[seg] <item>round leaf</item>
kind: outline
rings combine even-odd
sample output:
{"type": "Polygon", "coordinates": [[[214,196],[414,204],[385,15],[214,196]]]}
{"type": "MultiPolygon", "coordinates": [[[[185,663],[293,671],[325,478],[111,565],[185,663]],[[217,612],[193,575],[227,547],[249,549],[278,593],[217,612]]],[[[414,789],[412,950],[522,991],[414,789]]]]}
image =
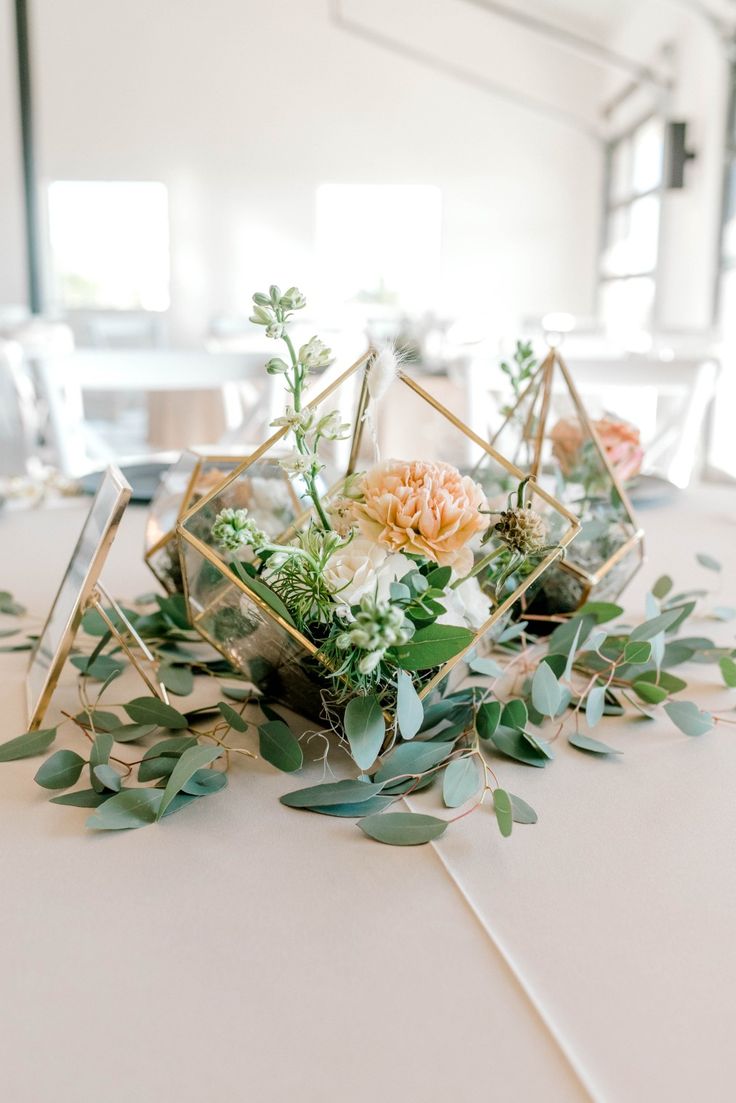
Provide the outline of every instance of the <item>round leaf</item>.
{"type": "Polygon", "coordinates": [[[85,761],[80,755],[70,750],[59,750],[49,757],[38,770],[34,779],[40,786],[49,789],[63,789],[75,784],[81,774],[85,761]]]}

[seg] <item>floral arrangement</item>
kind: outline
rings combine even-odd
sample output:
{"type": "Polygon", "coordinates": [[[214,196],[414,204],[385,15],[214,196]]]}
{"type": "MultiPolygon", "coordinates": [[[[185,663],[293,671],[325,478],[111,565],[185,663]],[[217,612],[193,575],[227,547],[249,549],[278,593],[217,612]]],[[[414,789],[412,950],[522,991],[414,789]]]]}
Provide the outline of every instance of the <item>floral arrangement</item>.
{"type": "MultiPolygon", "coordinates": [[[[221,488],[211,487],[191,512],[192,540],[181,540],[182,565],[193,548],[205,591],[215,593],[210,632],[202,628],[208,605],[200,606],[190,572],[187,594],[144,595],[125,612],[158,661],[158,678],[173,698],[188,698],[199,683],[218,689],[204,705],[186,709],[148,695],[105,705],[108,688],[129,666],[95,610],[84,615],[84,644],[71,658],[78,671],[80,710],[62,720],[78,734],[76,746],[53,751],[35,775],[39,786],[57,793],[54,803],[88,808],[90,829],[117,830],[150,825],[223,788],[236,758],[259,756],[286,773],[299,772],[316,736],[324,772],[318,783],[283,794],[283,805],[356,821],[365,836],[392,845],[417,845],[438,838],[454,822],[490,804],[502,836],[538,817],[528,803],[500,783],[504,761],[537,768],[549,766],[561,739],[582,753],[606,757],[620,751],[592,734],[605,717],[663,712],[685,736],[697,736],[734,720],[680,696],[688,682],[673,670],[689,662],[717,662],[725,686],[736,688],[736,654],[704,637],[680,633],[706,591],[674,592],[673,580],[663,575],[651,588],[642,622],[627,625],[622,607],[604,599],[586,602],[571,615],[557,614],[551,635],[540,638],[512,605],[525,588],[544,581],[563,548],[548,518],[535,508],[536,483],[523,475],[511,486],[506,468],[502,495],[482,470],[422,459],[378,459],[328,485],[325,450],[347,440],[353,428],[337,409],[324,410],[304,400],[311,373],[328,368],[332,354],[315,336],[296,350],[290,334],[291,318],[305,303],[299,290],[254,295],[253,320],[284,345],[286,355],[269,359],[265,370],[284,381],[288,404],[274,423],[289,445],[278,457],[279,471],[299,486],[306,513],[279,532],[271,526],[270,488],[244,506],[236,493],[215,511],[221,488]],[[275,651],[288,661],[288,678],[320,686],[322,714],[320,729],[294,730],[273,685],[263,626],[280,631],[275,651]],[[436,785],[445,815],[396,809],[396,804],[436,785]],[[333,780],[334,741],[353,760],[347,776],[333,780]],[[202,641],[203,636],[227,655],[233,639],[249,661],[232,664],[202,641]],[[309,645],[302,662],[297,641],[309,645]]],[[[56,740],[62,725],[23,734],[0,746],[0,762],[45,753],[56,740]]],[[[379,379],[367,377],[368,389],[381,394],[397,366],[387,351],[376,358],[379,379]]],[[[570,482],[580,487],[580,447],[568,451],[570,482]]],[[[9,594],[0,594],[0,613],[14,618],[24,613],[9,594]]],[[[722,620],[736,618],[736,610],[715,607],[710,615],[722,620]]],[[[721,570],[712,556],[700,555],[702,568],[721,570]]],[[[599,495],[591,484],[582,494],[599,495]]]]}

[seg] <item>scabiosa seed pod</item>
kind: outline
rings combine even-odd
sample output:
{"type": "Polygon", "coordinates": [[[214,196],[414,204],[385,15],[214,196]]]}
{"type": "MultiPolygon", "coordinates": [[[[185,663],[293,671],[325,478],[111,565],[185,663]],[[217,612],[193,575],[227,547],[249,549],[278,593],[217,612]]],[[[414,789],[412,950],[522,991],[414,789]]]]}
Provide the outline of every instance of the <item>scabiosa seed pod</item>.
{"type": "Polygon", "coordinates": [[[517,551],[525,555],[529,555],[539,551],[545,546],[547,531],[546,523],[542,516],[530,507],[513,507],[501,512],[493,528],[493,534],[513,551],[517,551]]]}

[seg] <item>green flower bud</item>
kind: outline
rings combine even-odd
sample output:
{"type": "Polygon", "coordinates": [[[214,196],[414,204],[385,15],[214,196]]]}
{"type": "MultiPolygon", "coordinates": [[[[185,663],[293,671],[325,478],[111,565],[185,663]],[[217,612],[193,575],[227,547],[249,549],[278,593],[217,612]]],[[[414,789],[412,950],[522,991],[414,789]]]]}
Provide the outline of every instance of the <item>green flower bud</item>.
{"type": "Polygon", "coordinates": [[[255,304],[262,306],[267,307],[271,305],[271,301],[269,297],[262,293],[253,293],[252,299],[255,304]]]}
{"type": "Polygon", "coordinates": [[[280,288],[276,285],[271,285],[269,289],[270,299],[273,305],[276,306],[280,305],[281,295],[280,288]]]}
{"type": "Polygon", "coordinates": [[[266,372],[271,375],[284,374],[288,373],[289,368],[286,362],[280,358],[272,358],[265,364],[266,372]]]}
{"type": "Polygon", "coordinates": [[[358,665],[358,669],[360,673],[366,675],[370,673],[377,667],[381,660],[383,653],[381,650],[375,650],[370,652],[361,659],[358,665]]]}

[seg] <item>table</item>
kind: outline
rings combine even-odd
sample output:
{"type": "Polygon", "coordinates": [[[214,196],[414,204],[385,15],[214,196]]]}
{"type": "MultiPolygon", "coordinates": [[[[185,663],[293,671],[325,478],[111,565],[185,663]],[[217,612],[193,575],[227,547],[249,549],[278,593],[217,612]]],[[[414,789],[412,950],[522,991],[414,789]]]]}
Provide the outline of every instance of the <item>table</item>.
{"type": "MultiPolygon", "coordinates": [[[[535,805],[541,822],[501,840],[491,814],[476,813],[431,846],[393,849],[369,842],[349,823],[283,809],[277,798],[295,782],[260,762],[235,767],[228,790],[153,828],[107,836],[84,833],[82,810],[54,807],[33,782],[33,759],[0,766],[2,1028],[0,1032],[0,1096],[11,1103],[234,1100],[362,1103],[369,1100],[469,1101],[492,1096],[544,1102],[731,1100],[736,1089],[736,1056],[731,1038],[736,998],[736,955],[733,950],[736,733],[726,728],[692,741],[663,723],[611,722],[599,736],[626,751],[618,762],[600,761],[565,746],[547,771],[498,760],[503,783],[535,805]]],[[[710,487],[683,495],[675,506],[643,514],[652,559],[626,595],[632,611],[640,608],[645,587],[664,569],[679,581],[714,581],[691,558],[704,549],[733,564],[736,492],[710,487]]],[[[38,614],[45,614],[86,508],[77,503],[62,508],[0,514],[0,585],[38,614]]],[[[141,558],[143,510],[128,511],[104,576],[113,593],[128,597],[152,587],[141,558]]],[[[2,739],[24,731],[24,654],[1,655],[2,739]]],[[[714,667],[696,667],[702,684],[693,695],[715,707],[734,707],[714,667]]],[[[733,643],[734,625],[709,621],[696,631],[733,643]]],[[[718,604],[736,604],[733,572],[724,570],[718,604]]],[[[54,707],[74,700],[65,684],[54,707]]]]}

